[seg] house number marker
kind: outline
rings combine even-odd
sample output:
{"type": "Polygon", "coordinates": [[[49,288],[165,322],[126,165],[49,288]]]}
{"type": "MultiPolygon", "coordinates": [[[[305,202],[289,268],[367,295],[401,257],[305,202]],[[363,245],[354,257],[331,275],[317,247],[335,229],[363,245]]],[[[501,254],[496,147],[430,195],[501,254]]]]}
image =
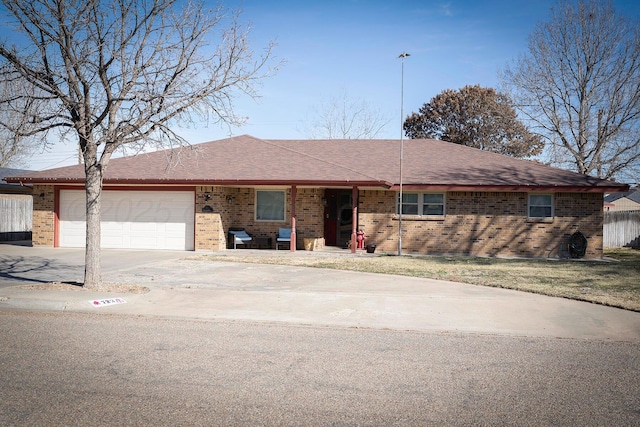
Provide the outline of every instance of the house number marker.
{"type": "Polygon", "coordinates": [[[110,298],[108,299],[94,300],[90,301],[90,304],[95,307],[101,307],[111,305],[122,304],[127,302],[122,298],[110,298]]]}

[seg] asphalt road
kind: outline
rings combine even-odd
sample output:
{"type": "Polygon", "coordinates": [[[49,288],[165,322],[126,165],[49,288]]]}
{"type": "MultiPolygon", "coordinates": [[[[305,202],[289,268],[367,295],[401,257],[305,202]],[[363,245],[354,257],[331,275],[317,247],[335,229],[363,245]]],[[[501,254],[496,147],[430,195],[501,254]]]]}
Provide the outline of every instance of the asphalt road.
{"type": "Polygon", "coordinates": [[[640,345],[634,343],[453,333],[421,332],[330,327],[312,327],[239,321],[188,320],[68,313],[34,313],[0,310],[0,425],[216,425],[225,426],[270,425],[285,426],[314,425],[555,425],[638,425],[640,421],[640,345]]]}

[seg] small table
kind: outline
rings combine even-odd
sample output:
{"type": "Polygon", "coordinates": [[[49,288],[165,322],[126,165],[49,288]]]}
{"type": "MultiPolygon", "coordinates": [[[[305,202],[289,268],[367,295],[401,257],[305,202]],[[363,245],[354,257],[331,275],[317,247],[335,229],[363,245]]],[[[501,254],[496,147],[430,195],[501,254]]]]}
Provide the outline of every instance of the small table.
{"type": "Polygon", "coordinates": [[[255,248],[260,249],[264,247],[266,247],[263,249],[271,249],[272,245],[272,238],[270,237],[254,237],[254,244],[255,248]]]}

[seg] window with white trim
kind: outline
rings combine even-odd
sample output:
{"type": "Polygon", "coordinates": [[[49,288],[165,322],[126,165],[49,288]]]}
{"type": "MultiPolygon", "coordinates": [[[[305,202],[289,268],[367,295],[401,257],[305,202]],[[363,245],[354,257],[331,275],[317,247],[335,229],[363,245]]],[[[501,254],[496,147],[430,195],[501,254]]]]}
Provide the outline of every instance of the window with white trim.
{"type": "Polygon", "coordinates": [[[277,190],[256,190],[256,204],[255,219],[258,221],[285,221],[285,191],[277,190]]]}
{"type": "Polygon", "coordinates": [[[553,194],[529,194],[528,201],[528,218],[553,218],[554,213],[553,204],[553,194]]]}
{"type": "MultiPolygon", "coordinates": [[[[415,193],[403,193],[402,198],[402,211],[403,215],[419,215],[419,209],[420,205],[418,201],[419,199],[419,194],[415,193]]],[[[399,205],[396,209],[397,212],[399,212],[399,205]]]]}
{"type": "MultiPolygon", "coordinates": [[[[402,214],[405,215],[432,216],[445,216],[445,193],[403,193],[402,198],[402,214]]],[[[398,195],[398,202],[396,208],[396,213],[400,212],[399,202],[400,198],[398,195]]]]}

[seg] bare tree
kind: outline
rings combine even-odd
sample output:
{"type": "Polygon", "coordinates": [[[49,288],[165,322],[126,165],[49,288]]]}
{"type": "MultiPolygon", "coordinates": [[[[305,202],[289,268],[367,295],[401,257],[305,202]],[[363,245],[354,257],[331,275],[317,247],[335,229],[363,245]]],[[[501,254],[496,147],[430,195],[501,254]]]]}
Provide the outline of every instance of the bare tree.
{"type": "Polygon", "coordinates": [[[86,210],[87,232],[84,287],[97,288],[101,287],[100,251],[100,205],[103,177],[115,150],[128,145],[161,144],[179,145],[186,142],[172,129],[174,125],[194,122],[194,115],[215,122],[239,124],[232,107],[234,97],[238,95],[256,96],[255,84],[270,71],[272,44],[260,55],[253,53],[248,42],[248,29],[240,24],[238,13],[229,14],[222,6],[210,11],[198,2],[167,0],[2,0],[24,42],[17,45],[0,42],[0,71],[3,81],[16,82],[31,90],[0,100],[0,108],[14,108],[18,102],[39,104],[39,108],[24,110],[29,126],[13,129],[19,136],[30,136],[58,129],[77,138],[84,162],[87,201],[86,210]]]}
{"type": "Polygon", "coordinates": [[[492,88],[484,88],[478,85],[472,86],[468,85],[456,91],[448,89],[437,95],[421,107],[418,113],[413,113],[407,117],[403,125],[404,133],[410,138],[434,138],[515,157],[529,157],[539,154],[544,146],[540,137],[531,133],[518,118],[509,98],[492,88]]]}
{"type": "Polygon", "coordinates": [[[502,75],[503,83],[514,99],[519,110],[533,125],[532,130],[546,137],[549,157],[557,166],[570,166],[580,173],[595,175],[602,178],[625,177],[637,172],[640,161],[640,28],[637,19],[629,19],[616,13],[611,4],[596,0],[572,2],[562,2],[552,10],[550,21],[538,26],[530,36],[528,52],[512,65],[507,67],[502,75]]]}
{"type": "Polygon", "coordinates": [[[17,137],[14,133],[3,127],[0,127],[0,169],[11,165],[15,166],[19,166],[23,165],[25,160],[30,152],[30,146],[22,139],[17,137]]]}
{"type": "Polygon", "coordinates": [[[25,165],[29,156],[35,149],[35,141],[31,138],[21,135],[20,130],[24,131],[29,125],[27,118],[24,112],[34,106],[35,102],[29,102],[26,98],[17,95],[26,88],[17,85],[15,82],[0,80],[0,99],[14,99],[9,103],[5,104],[0,110],[0,167],[6,167],[10,165],[17,166],[25,165]]]}
{"type": "Polygon", "coordinates": [[[390,121],[377,109],[364,100],[352,99],[345,90],[340,95],[331,97],[313,108],[307,131],[311,139],[371,139],[376,138],[390,121]]]}

